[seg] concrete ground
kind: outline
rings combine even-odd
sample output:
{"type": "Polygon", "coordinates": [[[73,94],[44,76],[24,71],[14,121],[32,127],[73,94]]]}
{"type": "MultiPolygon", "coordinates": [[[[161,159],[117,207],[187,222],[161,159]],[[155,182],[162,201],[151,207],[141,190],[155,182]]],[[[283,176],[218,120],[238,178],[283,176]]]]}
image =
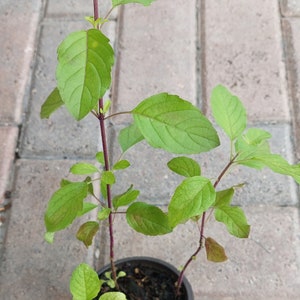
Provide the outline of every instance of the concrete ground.
{"type": "MultiPolygon", "coordinates": [[[[44,230],[43,215],[48,199],[58,186],[61,177],[69,175],[69,167],[73,162],[92,159],[99,146],[97,122],[90,116],[77,124],[63,108],[57,112],[48,120],[40,120],[39,115],[40,107],[55,85],[56,47],[69,32],[89,26],[82,17],[93,14],[92,1],[78,0],[21,0],[17,1],[1,0],[0,5],[0,200],[0,300],[71,299],[68,287],[71,272],[78,263],[85,261],[98,268],[107,261],[107,238],[104,231],[97,237],[97,243],[87,251],[74,237],[76,225],[58,234],[54,245],[47,244],[43,239],[44,230]]],[[[271,145],[274,152],[282,154],[291,162],[299,162],[300,155],[300,1],[290,0],[200,0],[157,0],[148,8],[138,5],[128,5],[114,13],[105,30],[120,55],[114,70],[114,83],[111,97],[119,111],[132,109],[135,104],[153,94],[163,91],[177,94],[197,105],[210,117],[208,102],[212,88],[221,82],[241,98],[248,111],[250,124],[266,129],[273,134],[271,145]]],[[[225,247],[229,259],[227,263],[215,264],[206,261],[203,251],[186,275],[193,286],[196,300],[289,300],[300,299],[300,250],[299,187],[292,180],[265,170],[259,173],[248,170],[237,170],[232,176],[247,184],[235,202],[243,207],[252,227],[249,240],[236,239],[226,234],[222,225],[212,222],[206,233],[225,247]]],[[[137,255],[148,255],[164,259],[179,267],[191,254],[197,243],[195,229],[192,225],[180,226],[170,236],[146,238],[124,226],[124,219],[115,224],[117,241],[116,258],[137,255]]],[[[178,180],[176,176],[172,177],[165,166],[169,155],[159,151],[152,151],[142,142],[131,150],[127,157],[135,162],[126,178],[119,177],[119,182],[140,180],[134,186],[140,189],[143,198],[165,206],[172,190],[178,180]]],[[[211,155],[197,155],[206,176],[216,176],[226,157],[226,143],[211,155]]],[[[113,137],[130,119],[124,117],[112,121],[110,128],[113,137]]],[[[100,13],[104,14],[109,7],[109,0],[100,1],[100,13]]],[[[118,148],[114,137],[110,141],[114,155],[118,155],[118,148]]]]}

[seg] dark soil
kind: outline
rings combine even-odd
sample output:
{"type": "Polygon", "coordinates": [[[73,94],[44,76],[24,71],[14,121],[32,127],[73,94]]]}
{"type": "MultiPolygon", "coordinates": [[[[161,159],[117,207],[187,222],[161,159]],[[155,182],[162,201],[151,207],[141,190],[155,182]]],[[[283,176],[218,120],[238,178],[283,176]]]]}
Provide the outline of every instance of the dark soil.
{"type": "MultiPolygon", "coordinates": [[[[179,277],[175,274],[171,273],[167,270],[163,269],[156,265],[152,266],[148,263],[145,265],[135,261],[133,262],[126,262],[117,266],[119,272],[121,270],[126,273],[126,276],[118,279],[119,290],[124,293],[128,300],[187,300],[187,298],[182,291],[180,296],[176,297],[176,292],[175,283],[179,277]]],[[[104,293],[110,291],[114,291],[104,284],[98,297],[104,293]]],[[[105,279],[101,275],[100,278],[105,279]]]]}

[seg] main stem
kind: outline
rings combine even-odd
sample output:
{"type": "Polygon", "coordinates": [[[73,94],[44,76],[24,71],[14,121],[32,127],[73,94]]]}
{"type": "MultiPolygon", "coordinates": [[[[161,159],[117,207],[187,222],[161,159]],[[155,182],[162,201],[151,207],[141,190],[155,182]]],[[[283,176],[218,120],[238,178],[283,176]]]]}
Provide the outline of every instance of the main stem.
{"type": "MultiPolygon", "coordinates": [[[[199,245],[195,252],[193,253],[185,264],[183,268],[180,273],[177,283],[177,292],[176,290],[177,295],[179,295],[180,289],[184,276],[184,274],[187,268],[190,264],[196,257],[203,247],[204,231],[206,215],[206,212],[203,212],[201,220],[200,233],[199,245]]],[[[222,171],[218,177],[214,184],[214,188],[216,188],[219,183],[228,170],[232,165],[237,157],[237,153],[229,162],[222,171]]]]}
{"type": "MultiPolygon", "coordinates": [[[[110,166],[108,146],[107,143],[105,123],[105,115],[102,113],[103,109],[103,97],[99,101],[99,111],[97,117],[99,121],[101,137],[104,160],[105,165],[104,166],[105,170],[108,171],[110,170],[110,166]]],[[[113,221],[113,216],[111,212],[108,219],[109,223],[110,257],[110,262],[112,275],[112,279],[114,280],[117,290],[118,288],[117,281],[117,277],[114,260],[114,244],[113,221]]],[[[111,186],[108,183],[107,188],[107,205],[110,210],[112,210],[111,186]]],[[[94,12],[94,18],[95,20],[99,18],[98,9],[98,0],[93,0],[94,12]]]]}

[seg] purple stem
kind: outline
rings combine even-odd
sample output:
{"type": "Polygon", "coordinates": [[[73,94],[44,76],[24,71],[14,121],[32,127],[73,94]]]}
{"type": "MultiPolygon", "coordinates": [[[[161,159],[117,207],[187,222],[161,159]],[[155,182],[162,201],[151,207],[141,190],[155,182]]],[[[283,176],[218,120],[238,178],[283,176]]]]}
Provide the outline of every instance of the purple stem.
{"type": "MultiPolygon", "coordinates": [[[[99,111],[97,115],[97,117],[99,121],[101,136],[102,146],[105,166],[104,167],[106,171],[110,171],[109,155],[106,134],[106,130],[104,122],[105,118],[104,114],[100,112],[103,108],[103,98],[102,98],[100,99],[99,100],[99,111]]],[[[112,274],[112,278],[116,285],[117,290],[118,288],[116,271],[114,261],[114,246],[113,223],[113,216],[111,212],[108,219],[109,223],[109,229],[110,251],[110,262],[112,274]]],[[[111,186],[108,183],[107,188],[107,202],[108,208],[112,210],[111,186]]],[[[93,0],[94,12],[94,18],[95,20],[99,18],[98,11],[98,0],[93,0]]]]}

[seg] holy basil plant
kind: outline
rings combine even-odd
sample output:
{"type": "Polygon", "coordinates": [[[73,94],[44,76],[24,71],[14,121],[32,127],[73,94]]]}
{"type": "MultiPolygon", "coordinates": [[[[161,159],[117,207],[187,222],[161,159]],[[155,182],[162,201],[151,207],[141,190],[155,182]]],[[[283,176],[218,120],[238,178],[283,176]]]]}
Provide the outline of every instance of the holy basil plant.
{"type": "MultiPolygon", "coordinates": [[[[56,72],[57,85],[46,100],[41,109],[41,118],[49,118],[52,113],[63,105],[78,122],[91,113],[99,124],[103,151],[95,153],[95,163],[79,162],[70,167],[70,173],[80,176],[81,180],[73,181],[62,179],[60,186],[50,199],[44,218],[46,229],[45,239],[52,244],[55,232],[65,229],[74,221],[92,210],[98,210],[97,218],[83,223],[79,228],[76,236],[86,247],[90,246],[103,221],[109,223],[111,273],[106,275],[107,280],[100,280],[96,272],[86,264],[80,264],[73,273],[70,284],[70,289],[74,300],[87,300],[96,298],[103,283],[116,288],[118,278],[126,275],[121,272],[117,273],[114,266],[113,245],[113,225],[112,218],[118,218],[116,214],[120,208],[125,209],[127,223],[136,231],[146,235],[164,235],[173,231],[176,226],[191,221],[200,227],[200,236],[195,237],[200,243],[183,267],[177,282],[179,290],[183,277],[184,271],[202,248],[206,248],[207,260],[221,262],[227,259],[224,248],[211,237],[205,237],[204,232],[207,216],[213,214],[216,220],[225,224],[229,234],[239,238],[248,238],[250,227],[242,208],[231,204],[237,185],[223,190],[218,189],[219,182],[230,169],[238,165],[260,170],[266,167],[277,173],[291,176],[300,184],[300,165],[292,165],[279,155],[271,153],[268,141],[272,135],[266,131],[258,128],[248,128],[246,111],[241,101],[222,85],[215,86],[211,95],[211,109],[215,122],[226,134],[230,142],[229,158],[220,174],[216,174],[215,180],[205,177],[198,162],[186,155],[207,152],[219,146],[220,142],[216,129],[197,107],[178,96],[167,93],[160,93],[144,99],[127,114],[132,114],[133,122],[121,130],[118,139],[121,151],[124,153],[139,142],[144,141],[154,148],[161,149],[179,155],[166,163],[171,171],[184,178],[174,191],[166,211],[155,205],[142,201],[142,194],[131,185],[120,194],[114,194],[114,186],[117,185],[115,172],[125,172],[131,163],[125,159],[113,161],[107,147],[105,121],[113,116],[117,117],[121,112],[109,114],[111,101],[104,98],[112,83],[112,68],[115,60],[114,51],[109,40],[100,29],[108,20],[108,15],[104,18],[98,17],[98,2],[94,0],[94,17],[86,17],[94,28],[74,32],[67,36],[58,47],[57,52],[58,62],[56,72]],[[95,185],[100,185],[101,195],[97,195],[94,191],[95,185]],[[89,201],[93,197],[98,204],[89,201]]],[[[112,9],[122,4],[135,3],[150,5],[153,0],[112,0],[112,9]]],[[[125,295],[121,291],[104,293],[99,299],[126,299],[125,295]]]]}

